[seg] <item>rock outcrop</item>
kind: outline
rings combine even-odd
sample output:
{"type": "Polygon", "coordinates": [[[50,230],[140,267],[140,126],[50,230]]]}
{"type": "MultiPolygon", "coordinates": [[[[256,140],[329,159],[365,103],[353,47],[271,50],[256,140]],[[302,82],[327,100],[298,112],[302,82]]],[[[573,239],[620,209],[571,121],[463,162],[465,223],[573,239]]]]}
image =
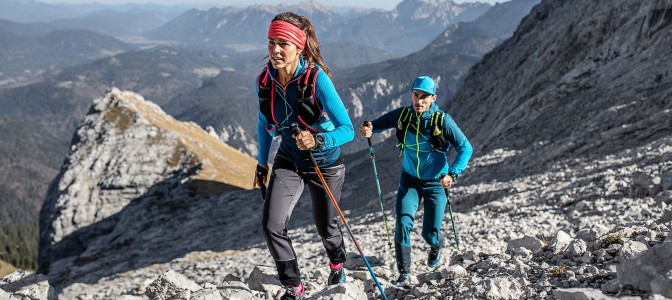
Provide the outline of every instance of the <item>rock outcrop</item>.
{"type": "Polygon", "coordinates": [[[116,247],[127,242],[107,235],[118,235],[117,231],[130,229],[119,227],[127,217],[125,209],[130,205],[150,201],[159,206],[171,204],[163,197],[172,193],[178,185],[195,193],[220,192],[251,187],[251,179],[240,174],[253,174],[255,161],[231,148],[209,134],[194,123],[179,122],[163,112],[156,104],[145,100],[139,95],[113,88],[95,102],[74,135],[70,152],[59,174],[50,186],[49,193],[41,211],[40,254],[39,260],[40,272],[48,273],[52,276],[66,270],[53,270],[52,266],[62,260],[72,261],[81,264],[98,259],[99,247],[116,247]]]}

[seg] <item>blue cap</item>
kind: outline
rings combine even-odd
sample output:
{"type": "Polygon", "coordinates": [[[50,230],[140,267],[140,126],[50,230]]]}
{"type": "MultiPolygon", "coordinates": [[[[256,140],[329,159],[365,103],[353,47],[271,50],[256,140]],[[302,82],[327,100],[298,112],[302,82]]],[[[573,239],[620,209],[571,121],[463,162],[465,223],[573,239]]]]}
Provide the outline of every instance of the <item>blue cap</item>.
{"type": "Polygon", "coordinates": [[[421,76],[416,78],[413,84],[412,89],[413,90],[420,90],[432,95],[436,95],[436,85],[433,79],[427,76],[421,76]]]}

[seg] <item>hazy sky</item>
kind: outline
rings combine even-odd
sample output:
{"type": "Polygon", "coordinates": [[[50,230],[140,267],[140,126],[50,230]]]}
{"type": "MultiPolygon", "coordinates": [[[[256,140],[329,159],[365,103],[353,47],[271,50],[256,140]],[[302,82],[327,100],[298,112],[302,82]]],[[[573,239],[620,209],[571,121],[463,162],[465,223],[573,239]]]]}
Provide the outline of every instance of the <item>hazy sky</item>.
{"type": "MultiPolygon", "coordinates": [[[[250,1],[240,0],[222,0],[218,1],[214,0],[39,0],[40,2],[53,3],[92,3],[94,2],[108,4],[135,3],[145,3],[149,2],[168,5],[185,3],[196,4],[213,4],[219,6],[245,6],[252,3],[267,4],[294,3],[300,2],[303,0],[254,0],[250,1]]],[[[368,0],[364,1],[360,0],[316,0],[321,3],[330,6],[347,6],[374,7],[386,9],[392,9],[402,0],[368,0]]],[[[509,0],[483,0],[479,1],[469,0],[453,0],[458,3],[471,2],[485,2],[493,4],[497,2],[504,2],[509,0]]]]}

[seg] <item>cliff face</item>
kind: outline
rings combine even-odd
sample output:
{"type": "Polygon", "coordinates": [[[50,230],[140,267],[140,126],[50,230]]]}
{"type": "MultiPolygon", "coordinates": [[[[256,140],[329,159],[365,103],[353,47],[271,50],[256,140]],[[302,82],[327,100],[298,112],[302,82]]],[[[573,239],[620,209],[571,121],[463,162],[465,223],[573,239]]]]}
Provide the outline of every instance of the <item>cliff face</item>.
{"type": "Polygon", "coordinates": [[[107,235],[117,230],[126,216],[124,208],[144,198],[153,197],[161,199],[160,195],[169,194],[175,186],[185,184],[186,188],[203,192],[215,191],[219,192],[252,187],[249,178],[253,173],[255,161],[224,144],[193,123],[178,122],[164,112],[156,105],[131,92],[125,92],[114,88],[95,101],[86,117],[74,135],[70,151],[60,172],[51,185],[40,215],[40,246],[39,267],[42,272],[52,272],[50,266],[62,259],[72,259],[94,249],[93,245],[107,239],[107,235]]]}
{"type": "Polygon", "coordinates": [[[669,68],[672,58],[669,46],[672,42],[672,5],[670,1],[632,1],[543,1],[522,21],[514,36],[485,56],[483,60],[474,66],[460,91],[448,106],[448,111],[459,119],[475,144],[477,153],[486,153],[499,148],[518,150],[524,152],[494,174],[505,176],[534,172],[559,159],[588,157],[595,154],[606,154],[644,144],[668,135],[672,125],[672,79],[669,68]]]}

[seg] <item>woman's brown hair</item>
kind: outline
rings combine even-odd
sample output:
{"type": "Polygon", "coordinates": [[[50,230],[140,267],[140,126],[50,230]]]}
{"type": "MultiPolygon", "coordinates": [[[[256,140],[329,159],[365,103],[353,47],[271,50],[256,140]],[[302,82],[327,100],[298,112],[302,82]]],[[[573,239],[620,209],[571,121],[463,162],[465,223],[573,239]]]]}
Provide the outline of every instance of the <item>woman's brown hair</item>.
{"type": "Polygon", "coordinates": [[[321,55],[319,42],[318,42],[313,24],[307,17],[297,15],[291,12],[284,12],[275,16],[272,21],[281,20],[293,24],[306,33],[306,45],[302,52],[302,57],[310,63],[318,64],[330,77],[331,75],[331,71],[326,65],[321,55]]]}

